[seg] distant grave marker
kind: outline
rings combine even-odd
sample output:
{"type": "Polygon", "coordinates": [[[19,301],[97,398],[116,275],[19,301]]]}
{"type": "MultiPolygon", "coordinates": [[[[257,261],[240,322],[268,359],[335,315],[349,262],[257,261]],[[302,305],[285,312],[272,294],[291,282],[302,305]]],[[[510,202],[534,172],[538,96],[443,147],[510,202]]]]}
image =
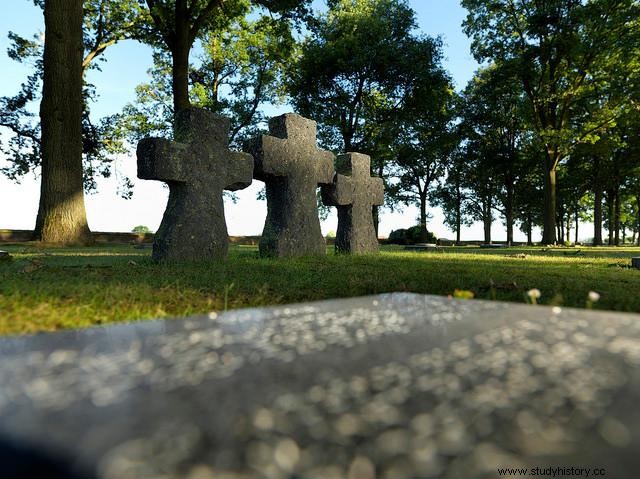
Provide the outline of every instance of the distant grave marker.
{"type": "Polygon", "coordinates": [[[138,165],[138,176],[142,179],[156,180],[166,182],[171,190],[162,222],[155,236],[152,259],[183,261],[203,260],[226,256],[228,249],[228,239],[222,195],[224,189],[232,191],[245,188],[251,184],[253,160],[249,154],[229,151],[228,146],[229,120],[199,108],[190,108],[177,114],[176,142],[158,138],[148,138],[141,141],[137,147],[138,165]]]}
{"type": "Polygon", "coordinates": [[[267,217],[259,246],[261,255],[283,257],[326,254],[326,243],[321,232],[317,207],[317,184],[327,184],[332,182],[334,171],[334,156],[331,152],[319,149],[316,144],[316,122],[294,114],[286,114],[271,119],[269,123],[270,135],[262,135],[254,139],[247,144],[248,151],[253,154],[255,162],[254,178],[265,182],[268,207],[267,217]]]}
{"type": "Polygon", "coordinates": [[[338,157],[336,163],[336,174],[332,184],[321,188],[323,201],[326,205],[336,206],[338,211],[338,224],[335,247],[337,252],[341,253],[362,254],[378,252],[379,247],[372,216],[372,206],[384,204],[384,187],[382,179],[370,176],[370,157],[359,153],[349,153],[338,157]]]}
{"type": "Polygon", "coordinates": [[[633,267],[631,268],[640,269],[640,257],[633,257],[631,260],[632,266],[633,267]]]}
{"type": "Polygon", "coordinates": [[[414,245],[407,245],[404,249],[408,251],[438,251],[442,252],[443,251],[442,247],[438,246],[437,244],[429,243],[418,243],[414,245]]]}

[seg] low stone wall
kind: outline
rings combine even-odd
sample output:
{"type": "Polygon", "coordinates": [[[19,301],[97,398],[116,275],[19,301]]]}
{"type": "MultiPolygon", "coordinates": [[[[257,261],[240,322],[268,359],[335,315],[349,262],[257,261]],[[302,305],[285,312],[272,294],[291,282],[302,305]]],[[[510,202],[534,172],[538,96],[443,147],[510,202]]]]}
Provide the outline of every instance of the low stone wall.
{"type": "MultiPolygon", "coordinates": [[[[153,234],[124,233],[104,232],[92,232],[94,239],[97,243],[124,243],[128,244],[135,243],[149,243],[153,242],[153,234]]],[[[5,243],[26,242],[31,241],[33,234],[33,230],[14,230],[2,229],[0,232],[0,243],[5,243]]]]}
{"type": "Polygon", "coordinates": [[[257,246],[260,240],[260,236],[229,236],[229,242],[234,245],[250,245],[257,246]]]}
{"type": "Polygon", "coordinates": [[[14,230],[0,229],[0,243],[15,242],[21,242],[30,241],[34,232],[30,230],[14,230]]]}
{"type": "MultiPolygon", "coordinates": [[[[134,243],[138,244],[152,243],[155,235],[151,233],[144,234],[130,233],[106,232],[92,232],[96,243],[130,244],[134,243]]],[[[15,243],[32,241],[33,230],[18,230],[0,229],[0,243],[15,243]]],[[[257,246],[260,240],[260,236],[229,236],[230,243],[234,245],[246,245],[257,246]]],[[[327,245],[333,246],[335,243],[335,238],[326,238],[327,245]]]]}

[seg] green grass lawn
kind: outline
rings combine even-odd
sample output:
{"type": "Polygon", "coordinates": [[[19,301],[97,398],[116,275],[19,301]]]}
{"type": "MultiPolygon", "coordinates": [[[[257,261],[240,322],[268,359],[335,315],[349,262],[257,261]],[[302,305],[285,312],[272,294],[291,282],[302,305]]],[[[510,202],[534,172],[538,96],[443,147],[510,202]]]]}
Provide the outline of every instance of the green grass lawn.
{"type": "Polygon", "coordinates": [[[129,246],[106,245],[89,248],[42,249],[30,244],[1,245],[12,255],[12,260],[0,260],[0,335],[74,328],[123,321],[171,316],[179,316],[246,307],[401,291],[442,295],[451,295],[456,289],[473,291],[476,298],[524,302],[528,289],[537,288],[543,293],[539,303],[585,308],[588,291],[596,291],[602,296],[594,308],[640,312],[640,271],[629,269],[630,256],[640,256],[640,248],[562,248],[547,250],[539,248],[513,248],[501,250],[482,250],[478,248],[447,248],[446,252],[410,253],[399,247],[384,247],[380,255],[363,257],[334,256],[331,252],[325,257],[281,260],[259,258],[255,247],[233,246],[227,261],[186,264],[154,264],[150,258],[150,249],[139,250],[129,246]]]}

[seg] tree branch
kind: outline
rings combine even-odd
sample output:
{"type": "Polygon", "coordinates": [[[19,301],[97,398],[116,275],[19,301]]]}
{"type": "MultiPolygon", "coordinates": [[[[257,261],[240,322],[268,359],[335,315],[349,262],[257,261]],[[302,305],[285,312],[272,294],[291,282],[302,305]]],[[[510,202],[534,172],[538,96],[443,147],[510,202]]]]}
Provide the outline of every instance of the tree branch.
{"type": "Polygon", "coordinates": [[[15,124],[3,122],[0,122],[0,127],[6,127],[17,135],[23,137],[31,139],[35,143],[39,145],[41,144],[41,139],[34,133],[33,133],[19,129],[15,124]]]}

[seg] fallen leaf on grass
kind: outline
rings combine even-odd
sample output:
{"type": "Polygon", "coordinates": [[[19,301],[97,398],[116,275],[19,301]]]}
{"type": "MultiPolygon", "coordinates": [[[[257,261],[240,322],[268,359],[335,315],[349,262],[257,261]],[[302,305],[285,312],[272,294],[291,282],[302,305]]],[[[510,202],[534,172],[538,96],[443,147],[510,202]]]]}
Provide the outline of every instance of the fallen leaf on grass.
{"type": "Polygon", "coordinates": [[[475,296],[474,292],[472,291],[455,289],[453,295],[454,298],[459,299],[473,299],[475,296]]]}

